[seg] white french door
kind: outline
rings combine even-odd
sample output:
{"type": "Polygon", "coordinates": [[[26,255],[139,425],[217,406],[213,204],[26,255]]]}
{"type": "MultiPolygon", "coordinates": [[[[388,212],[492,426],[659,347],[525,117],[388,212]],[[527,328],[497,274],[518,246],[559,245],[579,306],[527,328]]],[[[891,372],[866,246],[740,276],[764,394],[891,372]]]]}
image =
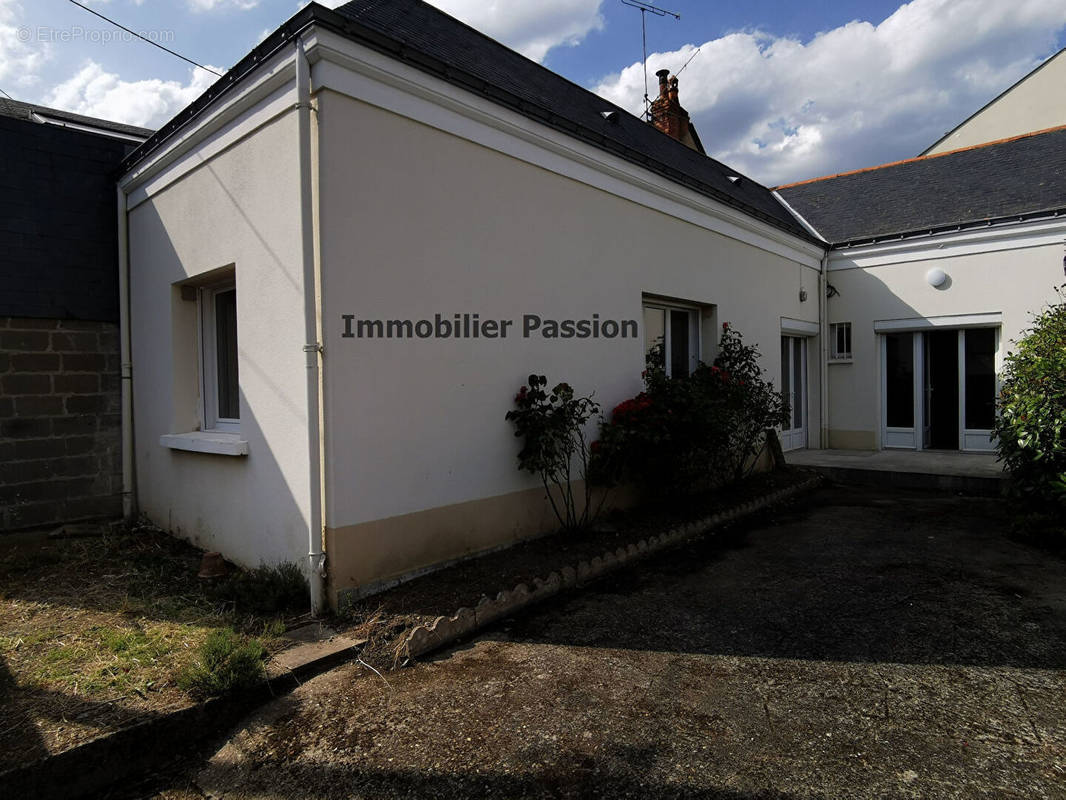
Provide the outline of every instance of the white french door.
{"type": "Polygon", "coordinates": [[[790,406],[790,418],[788,424],[781,429],[781,447],[784,451],[807,447],[807,420],[808,416],[807,399],[807,366],[806,339],[802,337],[782,335],[781,340],[781,389],[790,406]]]}
{"type": "Polygon", "coordinates": [[[886,332],[880,336],[881,366],[881,441],[884,448],[990,451],[995,447],[991,434],[994,426],[997,383],[995,367],[999,343],[999,329],[995,327],[886,332]]]}

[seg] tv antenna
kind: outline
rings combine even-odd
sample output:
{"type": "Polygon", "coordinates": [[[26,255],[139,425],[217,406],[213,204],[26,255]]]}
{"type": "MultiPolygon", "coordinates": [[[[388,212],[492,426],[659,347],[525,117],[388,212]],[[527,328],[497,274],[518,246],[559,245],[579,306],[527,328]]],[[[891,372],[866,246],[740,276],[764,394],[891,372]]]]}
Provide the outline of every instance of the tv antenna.
{"type": "Polygon", "coordinates": [[[680,70],[675,73],[675,77],[679,77],[684,70],[699,53],[703,47],[699,47],[693,53],[685,63],[680,70]]]}
{"type": "Polygon", "coordinates": [[[647,58],[646,29],[646,16],[649,12],[659,17],[671,16],[676,20],[680,20],[680,14],[653,5],[639,0],[619,0],[622,4],[639,9],[641,13],[642,35],[642,58],[644,78],[644,100],[645,108],[644,117],[650,118],[650,103],[648,91],[647,58]]]}

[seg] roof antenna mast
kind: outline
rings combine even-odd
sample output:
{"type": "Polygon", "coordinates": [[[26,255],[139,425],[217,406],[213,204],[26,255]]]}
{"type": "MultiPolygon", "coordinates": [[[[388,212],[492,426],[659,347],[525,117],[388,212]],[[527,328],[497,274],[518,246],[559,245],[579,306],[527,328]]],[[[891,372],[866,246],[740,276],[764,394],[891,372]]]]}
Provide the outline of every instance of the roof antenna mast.
{"type": "Polygon", "coordinates": [[[639,0],[619,0],[622,4],[639,9],[641,13],[642,35],[642,58],[645,88],[644,97],[645,110],[644,117],[650,120],[650,101],[648,91],[647,58],[646,29],[646,16],[648,12],[658,16],[671,16],[680,21],[680,13],[670,11],[639,0]]]}

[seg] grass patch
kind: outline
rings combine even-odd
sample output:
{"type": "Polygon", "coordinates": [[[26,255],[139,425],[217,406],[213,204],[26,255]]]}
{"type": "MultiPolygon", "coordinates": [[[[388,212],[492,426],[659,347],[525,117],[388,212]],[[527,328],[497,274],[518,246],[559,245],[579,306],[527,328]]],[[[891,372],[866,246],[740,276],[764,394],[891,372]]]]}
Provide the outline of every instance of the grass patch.
{"type": "Polygon", "coordinates": [[[221,695],[254,686],[266,676],[263,661],[267,653],[259,640],[239,635],[230,627],[213,630],[201,646],[198,660],[184,669],[178,677],[178,685],[184,690],[197,697],[202,698],[221,695]]]}
{"type": "Polygon", "coordinates": [[[256,568],[232,573],[209,590],[218,601],[232,604],[234,612],[262,615],[305,610],[309,603],[309,590],[307,581],[300,567],[289,562],[276,565],[262,565],[256,568]]]}
{"type": "Polygon", "coordinates": [[[307,585],[297,565],[267,566],[235,573],[213,584],[197,578],[202,551],[147,524],[93,538],[0,541],[0,770],[41,754],[28,748],[35,740],[56,751],[97,735],[102,730],[242,685],[262,675],[264,654],[278,650],[288,621],[308,610],[307,585]],[[197,664],[205,671],[199,678],[189,678],[197,664]],[[36,730],[37,736],[26,736],[27,724],[36,730]]]}

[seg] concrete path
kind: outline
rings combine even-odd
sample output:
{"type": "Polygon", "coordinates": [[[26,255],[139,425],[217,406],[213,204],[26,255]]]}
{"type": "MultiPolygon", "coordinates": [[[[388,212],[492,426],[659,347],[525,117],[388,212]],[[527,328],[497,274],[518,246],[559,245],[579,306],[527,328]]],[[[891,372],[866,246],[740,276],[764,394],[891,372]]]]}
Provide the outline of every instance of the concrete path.
{"type": "Polygon", "coordinates": [[[880,471],[893,471],[965,476],[1003,478],[1003,466],[992,453],[967,453],[955,451],[933,450],[916,451],[912,450],[888,450],[874,451],[852,450],[816,450],[804,449],[786,453],[786,462],[798,466],[833,466],[852,467],[880,471]]]}
{"type": "Polygon", "coordinates": [[[831,486],[819,491],[766,524],[660,556],[582,593],[565,597],[416,667],[378,677],[355,663],[320,676],[246,720],[207,763],[193,765],[158,794],[161,798],[637,797],[806,798],[1065,798],[1066,778],[1066,561],[1004,537],[999,501],[831,486]]]}

